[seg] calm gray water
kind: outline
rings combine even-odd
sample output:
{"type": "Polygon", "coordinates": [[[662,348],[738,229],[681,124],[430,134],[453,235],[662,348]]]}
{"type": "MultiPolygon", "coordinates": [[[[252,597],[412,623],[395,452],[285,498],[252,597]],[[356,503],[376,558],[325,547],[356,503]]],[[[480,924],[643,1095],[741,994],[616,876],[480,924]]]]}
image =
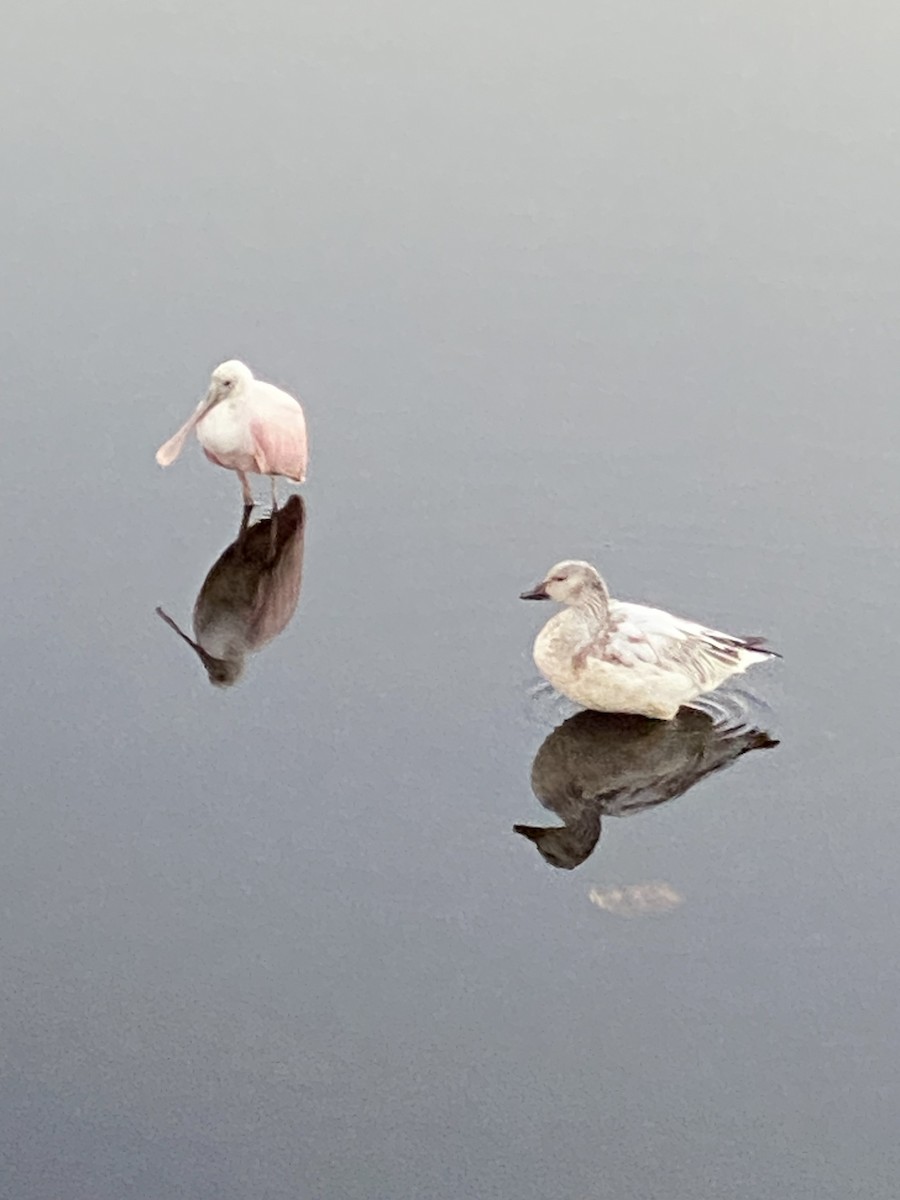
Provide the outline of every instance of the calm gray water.
{"type": "Polygon", "coordinates": [[[208,3],[16,3],[4,17],[2,238],[3,803],[0,1028],[4,1200],[894,1200],[898,1170],[898,743],[895,734],[900,274],[897,9],[884,4],[593,3],[208,3]],[[786,659],[754,669],[723,704],[774,742],[690,783],[731,751],[696,717],[670,749],[585,717],[544,742],[572,712],[539,687],[529,647],[547,608],[516,600],[553,561],[570,555],[598,562],[619,597],[651,601],[738,633],[766,633],[786,659]],[[159,604],[185,629],[207,571],[239,532],[240,486],[191,447],[164,473],[152,454],[192,410],[215,363],[234,356],[303,397],[312,439],[297,615],[229,690],[212,688],[197,657],[153,612],[159,604]],[[640,759],[651,791],[615,790],[640,759]]]}

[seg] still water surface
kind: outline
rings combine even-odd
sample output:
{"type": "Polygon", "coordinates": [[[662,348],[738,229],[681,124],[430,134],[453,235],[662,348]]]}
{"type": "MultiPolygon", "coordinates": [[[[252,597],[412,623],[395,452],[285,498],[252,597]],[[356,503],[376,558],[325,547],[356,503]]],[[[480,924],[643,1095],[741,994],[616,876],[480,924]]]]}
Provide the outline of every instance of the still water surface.
{"type": "MultiPolygon", "coordinates": [[[[897,1195],[898,14],[886,5],[17,3],[4,19],[2,1195],[12,1200],[887,1200],[897,1195]],[[312,435],[296,614],[272,640],[256,636],[231,687],[211,687],[202,660],[154,614],[158,605],[192,636],[192,608],[242,520],[235,476],[210,467],[196,448],[163,473],[152,460],[222,359],[238,356],[303,399],[312,435]],[[751,670],[717,714],[750,740],[737,746],[700,714],[667,733],[673,744],[576,715],[539,686],[529,647],[545,610],[516,597],[556,559],[586,556],[602,568],[616,596],[651,602],[737,633],[766,633],[785,659],[751,670]]],[[[297,545],[273,602],[295,597],[297,545]]]]}

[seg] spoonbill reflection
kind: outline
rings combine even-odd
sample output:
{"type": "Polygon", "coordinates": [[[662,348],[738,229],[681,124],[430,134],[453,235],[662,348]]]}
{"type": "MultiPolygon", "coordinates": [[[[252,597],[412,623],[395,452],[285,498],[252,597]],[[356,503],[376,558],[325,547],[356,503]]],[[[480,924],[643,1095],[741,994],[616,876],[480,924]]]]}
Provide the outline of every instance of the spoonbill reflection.
{"type": "Polygon", "coordinates": [[[675,716],[680,707],[752,665],[777,655],[757,637],[735,637],[675,616],[662,610],[611,599],[607,586],[594,567],[583,561],[568,560],[555,565],[542,582],[519,598],[527,600],[554,600],[567,606],[548,621],[534,643],[534,662],[555,689],[584,708],[605,712],[638,714],[668,720],[675,716]]]}
{"type": "Polygon", "coordinates": [[[306,511],[303,499],[295,494],[281,510],[250,526],[250,508],[245,508],[237,538],[212,565],[198,594],[193,611],[193,627],[196,640],[191,639],[161,607],[156,612],[198,654],[212,684],[225,688],[236,683],[243,673],[246,655],[259,650],[284,630],[297,608],[302,580],[306,511]]]}
{"type": "Polygon", "coordinates": [[[221,364],[213,371],[207,393],[191,417],[156,453],[156,461],[163,467],[170,465],[179,455],[190,432],[196,428],[197,436],[207,458],[215,464],[236,471],[241,482],[245,505],[252,506],[254,502],[247,478],[247,472],[271,476],[273,505],[275,501],[275,477],[282,476],[300,484],[305,480],[308,458],[307,430],[302,408],[295,398],[271,384],[255,379],[249,367],[235,359],[221,364]]]}
{"type": "Polygon", "coordinates": [[[683,708],[674,720],[664,723],[639,716],[581,711],[558,726],[542,743],[532,764],[531,787],[538,800],[565,823],[561,826],[548,828],[516,823],[513,830],[534,842],[545,861],[553,867],[572,869],[588,859],[600,838],[602,816],[627,816],[681,796],[703,778],[726,767],[748,751],[774,747],[779,743],[758,728],[717,727],[710,716],[693,708],[683,708]]]}

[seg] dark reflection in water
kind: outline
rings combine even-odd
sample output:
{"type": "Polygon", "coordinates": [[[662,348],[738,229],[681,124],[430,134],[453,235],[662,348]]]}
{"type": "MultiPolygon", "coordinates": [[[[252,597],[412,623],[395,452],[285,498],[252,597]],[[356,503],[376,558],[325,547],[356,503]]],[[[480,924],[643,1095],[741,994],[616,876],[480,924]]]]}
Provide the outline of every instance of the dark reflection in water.
{"type": "Polygon", "coordinates": [[[637,716],[582,711],[562,723],[542,743],[532,765],[531,786],[539,801],[563,821],[561,828],[516,824],[514,830],[534,842],[545,861],[556,868],[572,869],[587,860],[600,838],[602,816],[627,816],[680,796],[704,777],[727,766],[748,751],[774,747],[779,743],[760,729],[717,726],[708,714],[686,707],[668,723],[637,716]]]}
{"type": "Polygon", "coordinates": [[[249,524],[250,508],[245,509],[236,540],[223,552],[209,570],[192,609],[195,640],[188,637],[161,607],[155,611],[193,648],[204,665],[212,685],[230,687],[242,677],[247,654],[257,652],[286,628],[296,609],[301,588],[306,520],[305,501],[294,494],[283,508],[253,525],[249,524]]]}

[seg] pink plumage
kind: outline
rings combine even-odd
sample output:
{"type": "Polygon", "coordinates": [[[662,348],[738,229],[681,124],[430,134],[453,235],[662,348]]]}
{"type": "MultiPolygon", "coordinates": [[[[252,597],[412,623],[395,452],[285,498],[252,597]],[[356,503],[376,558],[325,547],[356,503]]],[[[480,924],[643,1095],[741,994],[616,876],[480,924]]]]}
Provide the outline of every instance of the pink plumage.
{"type": "Polygon", "coordinates": [[[274,500],[275,477],[283,476],[297,483],[304,483],[308,462],[308,441],[304,413],[298,401],[274,385],[255,379],[249,368],[239,361],[232,360],[222,364],[213,371],[208,392],[191,417],[156,453],[157,462],[165,468],[177,458],[189,433],[196,428],[197,436],[207,458],[215,464],[235,471],[240,478],[245,504],[254,504],[247,477],[248,472],[271,476],[274,500]]]}
{"type": "Polygon", "coordinates": [[[306,430],[302,412],[298,407],[297,413],[278,414],[279,420],[252,419],[250,427],[256,455],[256,471],[260,474],[283,476],[301,484],[305,479],[308,455],[306,430]]]}

